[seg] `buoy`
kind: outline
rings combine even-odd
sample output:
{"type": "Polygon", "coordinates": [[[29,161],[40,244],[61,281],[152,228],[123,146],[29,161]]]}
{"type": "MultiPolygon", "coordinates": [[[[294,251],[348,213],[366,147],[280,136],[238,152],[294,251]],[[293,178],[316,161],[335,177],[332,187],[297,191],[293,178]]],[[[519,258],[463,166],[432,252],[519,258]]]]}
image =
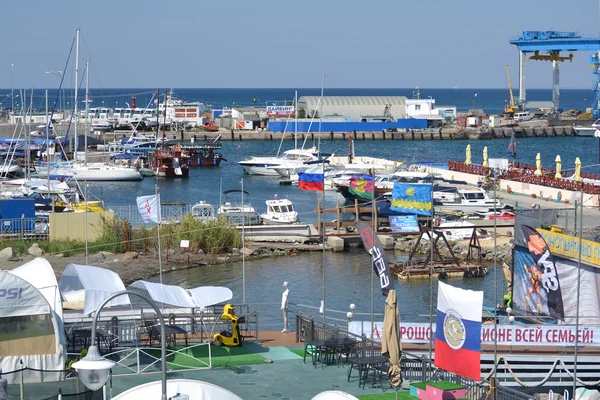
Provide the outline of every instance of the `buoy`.
{"type": "Polygon", "coordinates": [[[507,186],[507,193],[510,193],[508,194],[512,193],[512,189],[511,186],[507,186]]]}
{"type": "Polygon", "coordinates": [[[237,147],[238,149],[241,148],[241,145],[238,145],[237,147]]]}

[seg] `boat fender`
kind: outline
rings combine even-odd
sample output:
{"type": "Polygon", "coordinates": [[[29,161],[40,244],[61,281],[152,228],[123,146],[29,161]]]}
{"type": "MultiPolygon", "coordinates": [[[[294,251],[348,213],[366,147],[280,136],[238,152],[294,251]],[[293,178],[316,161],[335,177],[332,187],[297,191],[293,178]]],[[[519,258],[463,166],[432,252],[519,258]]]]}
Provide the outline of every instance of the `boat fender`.
{"type": "Polygon", "coordinates": [[[469,269],[471,268],[468,268],[464,271],[463,276],[465,278],[471,278],[473,275],[471,270],[469,269]]]}
{"type": "Polygon", "coordinates": [[[560,202],[562,199],[562,193],[560,190],[557,194],[557,202],[560,202]]]}
{"type": "Polygon", "coordinates": [[[508,194],[512,193],[512,189],[511,186],[507,186],[507,193],[510,193],[508,194]]]}
{"type": "Polygon", "coordinates": [[[438,275],[438,280],[446,280],[448,279],[448,275],[447,272],[443,271],[438,275]]]}

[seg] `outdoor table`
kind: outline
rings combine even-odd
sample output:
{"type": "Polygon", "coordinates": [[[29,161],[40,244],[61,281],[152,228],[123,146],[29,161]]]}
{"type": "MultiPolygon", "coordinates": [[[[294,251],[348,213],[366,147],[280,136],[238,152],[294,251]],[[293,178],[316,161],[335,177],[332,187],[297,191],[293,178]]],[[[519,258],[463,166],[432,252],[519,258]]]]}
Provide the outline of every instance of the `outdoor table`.
{"type": "Polygon", "coordinates": [[[359,373],[359,385],[364,384],[368,376],[369,369],[375,369],[383,366],[389,362],[388,358],[383,356],[371,356],[369,357],[356,357],[349,360],[348,382],[350,382],[351,373],[353,368],[357,368],[359,373]]]}
{"type": "MultiPolygon", "coordinates": [[[[88,348],[91,344],[91,328],[86,329],[76,329],[71,332],[71,340],[73,352],[75,351],[75,347],[78,342],[82,344],[82,348],[88,348]]],[[[98,347],[100,348],[103,343],[110,353],[112,350],[113,334],[103,329],[97,329],[96,332],[98,347]]]]}
{"type": "MultiPolygon", "coordinates": [[[[188,338],[187,334],[188,332],[184,329],[176,325],[165,325],[165,333],[167,337],[172,336],[173,346],[177,345],[176,344],[176,334],[184,334],[186,348],[188,344],[188,338]]],[[[147,327],[149,336],[149,343],[152,347],[152,339],[154,338],[160,342],[160,336],[161,332],[160,325],[152,325],[147,327]]]]}

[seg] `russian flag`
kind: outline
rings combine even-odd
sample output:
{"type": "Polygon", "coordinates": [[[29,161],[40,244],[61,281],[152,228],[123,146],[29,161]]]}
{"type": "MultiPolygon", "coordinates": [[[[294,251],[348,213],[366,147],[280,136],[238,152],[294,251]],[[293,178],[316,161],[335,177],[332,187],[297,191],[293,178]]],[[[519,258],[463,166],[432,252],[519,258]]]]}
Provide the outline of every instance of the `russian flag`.
{"type": "Polygon", "coordinates": [[[483,297],[483,291],[463,290],[439,281],[438,292],[438,298],[434,363],[437,367],[475,381],[480,381],[481,370],[480,365],[481,335],[483,297]]]}
{"type": "Polygon", "coordinates": [[[323,169],[320,165],[307,168],[304,172],[298,172],[298,182],[300,189],[305,190],[309,190],[324,191],[324,178],[323,169]]]}

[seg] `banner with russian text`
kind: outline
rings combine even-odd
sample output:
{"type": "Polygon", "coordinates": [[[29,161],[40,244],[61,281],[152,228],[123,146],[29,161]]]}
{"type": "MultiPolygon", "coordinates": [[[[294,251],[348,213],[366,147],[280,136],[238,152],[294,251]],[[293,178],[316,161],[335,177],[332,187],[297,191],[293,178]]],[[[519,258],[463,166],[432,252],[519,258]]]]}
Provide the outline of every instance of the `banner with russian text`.
{"type": "MultiPolygon", "coordinates": [[[[575,346],[575,326],[500,324],[497,329],[498,337],[497,344],[516,347],[551,346],[575,346]]],[[[428,323],[418,323],[402,321],[399,331],[400,338],[403,343],[425,344],[430,342],[432,336],[428,323]]],[[[373,332],[373,341],[380,341],[383,325],[383,321],[376,321],[372,330],[370,321],[351,321],[348,325],[348,331],[359,337],[364,335],[369,338],[373,332]]],[[[580,327],[579,332],[579,345],[592,346],[600,346],[600,326],[580,327]]],[[[482,325],[481,340],[482,345],[494,345],[495,325],[482,325]]],[[[433,328],[433,336],[435,336],[436,328],[434,323],[433,328]]]]}

